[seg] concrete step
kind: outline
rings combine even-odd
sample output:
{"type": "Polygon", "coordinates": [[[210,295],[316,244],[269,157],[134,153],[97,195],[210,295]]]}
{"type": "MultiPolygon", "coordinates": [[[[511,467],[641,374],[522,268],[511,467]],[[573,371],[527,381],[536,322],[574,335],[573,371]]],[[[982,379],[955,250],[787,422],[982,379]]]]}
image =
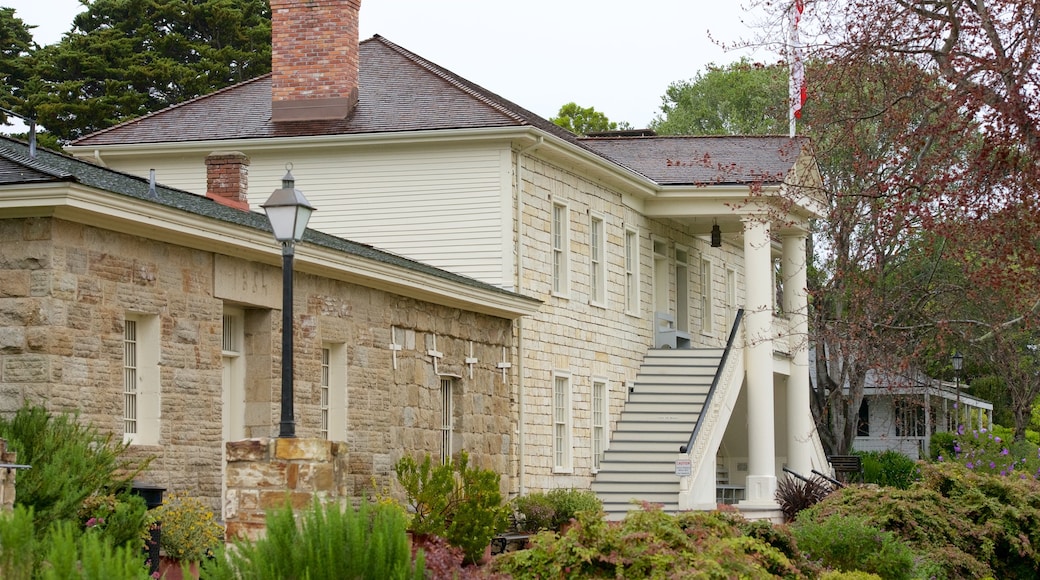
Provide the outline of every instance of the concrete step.
{"type": "Polygon", "coordinates": [[[673,462],[679,458],[678,448],[677,444],[667,448],[662,448],[656,447],[637,450],[630,449],[624,450],[613,447],[605,451],[601,465],[608,466],[613,469],[616,464],[660,463],[673,462]]]}
{"type": "Polygon", "coordinates": [[[636,423],[653,423],[657,424],[666,423],[692,424],[696,421],[700,414],[701,406],[699,405],[690,410],[679,408],[674,408],[670,410],[658,410],[660,411],[647,410],[641,407],[637,407],[633,409],[628,405],[622,413],[619,424],[631,422],[636,423]]]}
{"type": "Polygon", "coordinates": [[[622,463],[615,465],[611,465],[609,469],[603,468],[601,462],[601,468],[597,475],[596,481],[602,483],[643,481],[668,482],[672,480],[678,481],[674,468],[674,461],[669,462],[641,463],[622,463]]]}
{"type": "Polygon", "coordinates": [[[695,349],[652,349],[648,351],[643,360],[662,359],[687,359],[700,357],[720,359],[724,351],[724,348],[699,348],[695,349]]]}
{"type": "Polygon", "coordinates": [[[688,442],[689,436],[692,431],[692,427],[682,430],[678,430],[671,432],[666,432],[656,431],[652,432],[640,431],[615,431],[609,446],[611,448],[621,448],[620,444],[637,443],[642,443],[665,449],[676,448],[680,445],[688,442]],[[620,445],[615,447],[615,442],[620,445]]]}
{"type": "Polygon", "coordinates": [[[635,399],[630,399],[626,404],[623,412],[642,413],[651,413],[674,414],[678,413],[686,415],[699,415],[703,406],[703,400],[695,401],[678,402],[670,400],[665,397],[661,396],[642,395],[635,399]]]}
{"type": "Polygon", "coordinates": [[[617,482],[613,481],[607,482],[594,481],[591,489],[599,495],[601,493],[610,493],[619,494],[628,498],[635,497],[645,498],[654,494],[675,494],[676,496],[669,499],[668,501],[678,501],[679,484],[678,478],[673,476],[674,482],[640,482],[636,487],[631,481],[623,481],[617,482]]]}
{"type": "Polygon", "coordinates": [[[688,443],[688,434],[682,437],[678,437],[673,434],[668,438],[664,438],[657,440],[640,439],[634,438],[612,440],[606,452],[609,453],[644,453],[677,452],[679,445],[688,443]]]}

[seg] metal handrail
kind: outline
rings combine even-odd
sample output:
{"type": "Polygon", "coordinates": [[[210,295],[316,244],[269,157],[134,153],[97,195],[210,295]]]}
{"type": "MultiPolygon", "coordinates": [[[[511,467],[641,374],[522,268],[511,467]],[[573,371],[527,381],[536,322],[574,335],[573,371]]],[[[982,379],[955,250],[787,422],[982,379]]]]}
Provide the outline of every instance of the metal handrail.
{"type": "Polygon", "coordinates": [[[694,427],[687,444],[680,446],[679,453],[687,453],[688,449],[692,447],[695,440],[703,423],[702,419],[705,410],[709,408],[711,402],[724,369],[736,338],[737,332],[744,314],[744,309],[740,308],[736,313],[727,341],[724,351],[703,405],[701,413],[694,427]]]}

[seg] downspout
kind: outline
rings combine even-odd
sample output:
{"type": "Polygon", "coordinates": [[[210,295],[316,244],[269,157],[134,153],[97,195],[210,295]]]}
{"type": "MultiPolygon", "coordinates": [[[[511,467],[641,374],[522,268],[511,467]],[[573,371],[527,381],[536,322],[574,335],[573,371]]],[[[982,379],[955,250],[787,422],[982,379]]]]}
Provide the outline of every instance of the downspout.
{"type": "MultiPolygon", "coordinates": [[[[525,445],[526,423],[524,408],[525,404],[525,384],[524,377],[525,373],[524,354],[524,318],[517,318],[517,364],[518,398],[518,495],[524,495],[526,490],[525,477],[526,467],[525,463],[526,451],[525,445]]],[[[544,137],[539,136],[535,143],[517,152],[516,171],[516,194],[517,202],[515,206],[516,240],[516,293],[523,294],[524,267],[523,237],[523,211],[524,207],[523,188],[523,156],[544,144],[544,137]]]]}

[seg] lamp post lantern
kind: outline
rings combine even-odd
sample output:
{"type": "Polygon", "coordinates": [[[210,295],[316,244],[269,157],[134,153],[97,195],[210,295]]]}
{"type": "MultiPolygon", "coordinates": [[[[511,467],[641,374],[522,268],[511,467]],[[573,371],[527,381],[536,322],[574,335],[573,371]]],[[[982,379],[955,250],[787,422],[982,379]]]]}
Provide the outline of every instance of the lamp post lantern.
{"type": "Polygon", "coordinates": [[[963,369],[963,365],[964,357],[960,352],[956,352],[952,357],[952,363],[955,376],[956,394],[956,402],[955,406],[957,417],[955,428],[959,434],[960,430],[961,406],[960,376],[963,369]]]}
{"type": "Polygon", "coordinates": [[[261,205],[265,212],[271,225],[275,239],[282,243],[283,269],[282,346],[281,379],[281,415],[278,438],[295,438],[295,426],[293,400],[293,271],[294,247],[302,238],[311,214],[315,209],[295,186],[290,163],[282,182],[282,188],[275,190],[265,203],[261,205]]]}

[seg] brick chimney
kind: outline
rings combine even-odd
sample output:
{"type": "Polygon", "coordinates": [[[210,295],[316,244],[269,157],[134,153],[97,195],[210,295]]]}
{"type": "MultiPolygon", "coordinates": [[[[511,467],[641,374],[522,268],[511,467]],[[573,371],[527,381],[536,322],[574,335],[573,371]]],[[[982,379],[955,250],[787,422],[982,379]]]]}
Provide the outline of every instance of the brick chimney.
{"type": "Polygon", "coordinates": [[[334,120],[346,118],[358,102],[358,23],[361,0],[271,0],[272,22],[272,120],[276,122],[291,121],[334,120]]]}
{"type": "Polygon", "coordinates": [[[248,186],[248,171],[249,159],[245,154],[235,151],[228,152],[214,152],[207,156],[205,160],[207,171],[207,197],[227,206],[246,211],[250,209],[247,196],[248,186]]]}

